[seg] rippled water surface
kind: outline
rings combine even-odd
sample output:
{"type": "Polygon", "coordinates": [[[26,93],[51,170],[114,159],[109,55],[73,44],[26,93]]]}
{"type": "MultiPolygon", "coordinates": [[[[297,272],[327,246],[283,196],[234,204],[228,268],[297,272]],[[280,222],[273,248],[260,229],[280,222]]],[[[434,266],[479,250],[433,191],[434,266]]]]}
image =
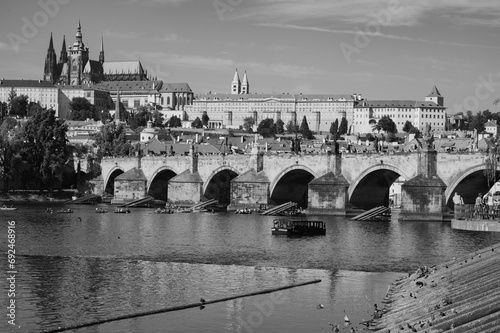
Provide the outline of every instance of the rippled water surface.
{"type": "MultiPolygon", "coordinates": [[[[4,256],[1,265],[3,272],[7,271],[7,220],[16,220],[16,236],[17,274],[16,278],[17,326],[15,330],[3,320],[0,327],[17,332],[39,331],[198,302],[201,297],[210,300],[318,279],[322,282],[274,293],[242,298],[180,311],[157,314],[79,329],[73,332],[313,332],[330,329],[329,322],[343,322],[344,313],[349,314],[354,325],[369,318],[374,303],[380,302],[390,282],[421,265],[431,265],[500,242],[500,234],[452,230],[449,223],[397,221],[397,215],[389,222],[356,222],[344,217],[307,216],[311,219],[321,219],[327,223],[327,236],[290,238],[285,236],[272,236],[270,232],[273,218],[257,215],[213,214],[199,213],[163,215],[154,213],[153,209],[133,209],[131,214],[96,214],[93,206],[72,206],[74,214],[47,214],[43,205],[23,205],[15,212],[0,212],[4,228],[0,242],[4,256]],[[316,308],[321,302],[323,309],[316,308]]],[[[2,294],[6,295],[8,287],[2,278],[2,294]]],[[[2,309],[8,301],[2,295],[2,309]]]]}

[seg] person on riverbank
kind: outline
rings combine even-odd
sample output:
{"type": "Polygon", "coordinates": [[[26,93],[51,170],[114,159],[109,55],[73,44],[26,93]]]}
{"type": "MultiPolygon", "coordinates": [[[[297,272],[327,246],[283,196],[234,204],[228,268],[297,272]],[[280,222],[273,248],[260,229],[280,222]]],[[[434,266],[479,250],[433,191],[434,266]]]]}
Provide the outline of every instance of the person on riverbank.
{"type": "Polygon", "coordinates": [[[487,200],[488,213],[489,217],[491,217],[493,216],[494,204],[493,195],[490,191],[487,196],[487,200]]]}
{"type": "Polygon", "coordinates": [[[456,205],[462,205],[464,204],[463,199],[458,193],[459,192],[455,192],[455,194],[453,198],[453,203],[456,205]]]}
{"type": "Polygon", "coordinates": [[[480,192],[475,200],[474,211],[474,216],[476,217],[480,217],[478,216],[482,214],[481,213],[482,207],[484,203],[483,200],[482,195],[480,192]]]}

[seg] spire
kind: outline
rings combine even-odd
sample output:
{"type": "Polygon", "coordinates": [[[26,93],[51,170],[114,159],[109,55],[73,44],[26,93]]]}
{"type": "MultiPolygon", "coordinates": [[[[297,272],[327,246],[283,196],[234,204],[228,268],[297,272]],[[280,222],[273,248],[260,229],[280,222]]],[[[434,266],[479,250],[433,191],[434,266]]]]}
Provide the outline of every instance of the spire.
{"type": "Polygon", "coordinates": [[[99,61],[102,65],[103,64],[105,60],[104,55],[104,48],[103,41],[103,37],[101,34],[101,45],[99,57],[99,61]]]}
{"type": "Polygon", "coordinates": [[[434,85],[431,91],[427,97],[440,96],[441,96],[440,92],[439,91],[435,85],[434,85]]]}
{"type": "Polygon", "coordinates": [[[52,31],[51,33],[49,45],[48,51],[51,52],[49,51],[54,51],[53,42],[52,31]]]}
{"type": "Polygon", "coordinates": [[[115,107],[115,115],[114,113],[115,119],[115,123],[118,124],[120,123],[120,92],[118,88],[117,93],[117,99],[115,107]]]}
{"type": "Polygon", "coordinates": [[[80,19],[78,23],[76,37],[77,41],[82,42],[82,37],[81,28],[80,19]]]}
{"type": "Polygon", "coordinates": [[[235,73],[232,83],[236,83],[240,84],[240,82],[241,82],[238,74],[238,70],[237,67],[235,73]]]}
{"type": "Polygon", "coordinates": [[[67,51],[65,39],[65,35],[64,34],[63,39],[62,47],[60,55],[59,63],[66,63],[68,59],[67,58],[67,51]]]}
{"type": "Polygon", "coordinates": [[[249,94],[249,84],[246,71],[245,70],[244,75],[241,88],[241,93],[244,94],[249,94]]]}
{"type": "Polygon", "coordinates": [[[233,80],[231,84],[231,94],[240,94],[241,90],[241,82],[239,77],[237,67],[236,69],[233,80]]]}

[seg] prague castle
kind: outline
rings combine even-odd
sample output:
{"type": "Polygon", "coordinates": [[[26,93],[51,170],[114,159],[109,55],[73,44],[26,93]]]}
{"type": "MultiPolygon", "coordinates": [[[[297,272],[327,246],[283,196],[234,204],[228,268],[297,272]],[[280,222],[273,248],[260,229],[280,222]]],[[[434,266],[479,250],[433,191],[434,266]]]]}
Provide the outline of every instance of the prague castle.
{"type": "Polygon", "coordinates": [[[45,63],[43,79],[54,84],[75,85],[98,83],[105,81],[148,81],[147,73],[143,68],[140,61],[105,61],[104,44],[101,37],[101,46],[98,60],[93,60],[89,59],[89,48],[84,45],[80,22],[79,20],[77,28],[76,39],[72,45],[66,48],[66,44],[65,37],[63,37],[62,47],[58,62],[54,48],[52,34],[51,35],[45,63]]]}

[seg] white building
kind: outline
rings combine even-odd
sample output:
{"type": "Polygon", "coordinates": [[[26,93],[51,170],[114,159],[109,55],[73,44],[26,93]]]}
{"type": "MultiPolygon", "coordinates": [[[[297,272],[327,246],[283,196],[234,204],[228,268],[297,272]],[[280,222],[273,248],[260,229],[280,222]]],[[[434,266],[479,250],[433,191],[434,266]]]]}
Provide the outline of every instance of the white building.
{"type": "Polygon", "coordinates": [[[396,125],[398,132],[402,132],[405,122],[410,121],[412,125],[422,131],[424,130],[427,124],[431,124],[431,128],[437,131],[444,131],[446,128],[446,123],[447,119],[444,104],[444,99],[440,94],[435,85],[430,94],[426,97],[424,101],[408,100],[376,100],[372,101],[364,100],[354,106],[353,133],[369,133],[373,131],[373,126],[384,116],[388,116],[393,120],[396,125]]]}
{"type": "Polygon", "coordinates": [[[498,137],[499,127],[496,120],[489,120],[489,121],[485,123],[485,132],[490,134],[495,138],[497,138],[498,137]]]}
{"type": "Polygon", "coordinates": [[[50,82],[41,80],[10,80],[0,79],[0,102],[7,102],[12,89],[14,90],[17,96],[24,95],[28,96],[28,103],[35,103],[39,102],[42,107],[55,110],[55,114],[59,117],[59,91],[57,87],[50,82]]]}
{"type": "Polygon", "coordinates": [[[97,111],[102,111],[106,109],[110,109],[112,105],[110,94],[106,86],[99,84],[87,83],[89,84],[75,85],[57,85],[60,91],[59,98],[59,103],[60,117],[68,118],[71,111],[69,103],[76,97],[85,98],[92,104],[94,105],[97,111]]]}

